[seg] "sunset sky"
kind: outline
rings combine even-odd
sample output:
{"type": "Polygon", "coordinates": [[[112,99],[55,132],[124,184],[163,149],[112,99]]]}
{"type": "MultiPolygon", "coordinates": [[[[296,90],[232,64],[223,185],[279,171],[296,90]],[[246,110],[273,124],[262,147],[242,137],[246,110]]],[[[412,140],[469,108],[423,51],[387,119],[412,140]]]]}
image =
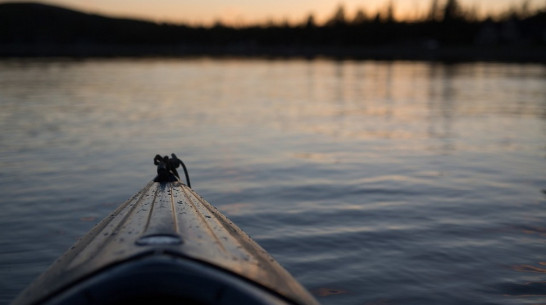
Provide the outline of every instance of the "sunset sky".
{"type": "MultiPolygon", "coordinates": [[[[302,22],[309,14],[313,14],[319,23],[329,18],[340,4],[344,5],[348,17],[352,17],[356,10],[361,8],[370,14],[384,9],[390,0],[229,0],[90,0],[53,0],[39,2],[61,5],[88,12],[125,17],[133,17],[160,22],[164,21],[178,23],[203,24],[207,25],[219,20],[228,24],[238,24],[263,23],[269,20],[276,22],[286,20],[290,22],[302,22]]],[[[430,6],[432,0],[392,0],[395,7],[396,18],[415,18],[423,15],[430,6]]],[[[458,0],[465,7],[475,7],[481,13],[501,11],[513,6],[521,7],[524,0],[458,0]]],[[[528,0],[530,8],[545,7],[546,0],[528,0]]],[[[28,2],[29,0],[4,1],[0,2],[28,2]]]]}

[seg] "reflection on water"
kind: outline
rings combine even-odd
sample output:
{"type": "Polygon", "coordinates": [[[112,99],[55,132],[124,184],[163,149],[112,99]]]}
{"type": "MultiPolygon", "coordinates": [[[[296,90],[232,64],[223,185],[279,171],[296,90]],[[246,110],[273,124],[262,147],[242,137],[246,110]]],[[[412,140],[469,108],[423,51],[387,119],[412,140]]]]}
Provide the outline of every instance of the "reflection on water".
{"type": "Polygon", "coordinates": [[[546,133],[546,70],[545,66],[484,63],[446,64],[442,63],[305,60],[198,59],[0,60],[0,187],[2,191],[0,223],[0,242],[0,299],[5,303],[95,223],[147,183],[155,171],[151,160],[155,154],[181,154],[189,168],[193,187],[253,237],[325,304],[544,304],[544,239],[546,171],[545,153],[546,133]]]}
{"type": "MultiPolygon", "coordinates": [[[[546,269],[530,265],[517,265],[512,268],[516,271],[523,272],[531,272],[542,273],[546,273],[546,269]]],[[[546,263],[542,262],[539,262],[540,265],[546,265],[546,263]]]]}

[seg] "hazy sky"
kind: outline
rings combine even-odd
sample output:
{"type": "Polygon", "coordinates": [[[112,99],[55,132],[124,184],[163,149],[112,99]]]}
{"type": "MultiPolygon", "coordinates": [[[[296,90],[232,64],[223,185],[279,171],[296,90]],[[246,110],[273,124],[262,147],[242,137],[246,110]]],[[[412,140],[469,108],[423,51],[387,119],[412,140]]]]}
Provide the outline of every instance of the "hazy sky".
{"type": "MultiPolygon", "coordinates": [[[[217,20],[229,23],[245,24],[259,22],[263,23],[267,20],[278,21],[287,20],[291,22],[299,22],[304,20],[311,12],[319,23],[331,16],[339,4],[343,4],[349,17],[351,17],[357,9],[361,8],[370,13],[375,12],[385,7],[390,0],[48,0],[44,2],[63,5],[89,12],[126,17],[134,17],[159,21],[209,24],[217,20]]],[[[465,7],[476,7],[480,13],[498,11],[513,6],[521,6],[525,0],[458,0],[465,7]]],[[[407,16],[414,17],[423,14],[428,8],[432,0],[392,0],[395,7],[397,16],[407,16]]],[[[528,0],[531,7],[546,7],[546,0],[528,0]]],[[[30,0],[1,1],[0,2],[26,2],[30,0]]],[[[440,0],[441,4],[446,0],[440,0]]]]}

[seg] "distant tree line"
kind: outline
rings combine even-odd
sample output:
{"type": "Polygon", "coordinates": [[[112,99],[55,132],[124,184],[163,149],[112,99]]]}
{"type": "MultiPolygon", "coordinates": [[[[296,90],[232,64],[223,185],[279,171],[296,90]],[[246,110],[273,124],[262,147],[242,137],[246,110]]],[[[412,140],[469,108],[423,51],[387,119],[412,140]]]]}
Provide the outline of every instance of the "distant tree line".
{"type": "Polygon", "coordinates": [[[546,45],[546,6],[539,10],[532,11],[528,0],[522,2],[519,7],[513,7],[495,16],[480,17],[475,8],[466,9],[456,0],[432,0],[427,14],[416,20],[396,20],[395,15],[396,8],[391,0],[384,10],[368,15],[363,9],[359,9],[353,17],[349,17],[343,5],[339,5],[330,18],[322,24],[317,24],[315,17],[311,14],[301,24],[291,25],[289,23],[248,26],[237,28],[218,23],[210,29],[210,41],[217,43],[244,42],[262,45],[276,45],[280,44],[295,45],[363,46],[423,44],[428,47],[466,45],[505,45],[509,44],[546,45]]]}
{"type": "MultiPolygon", "coordinates": [[[[7,56],[20,55],[53,55],[140,54],[229,53],[248,54],[273,52],[313,55],[324,53],[337,53],[381,47],[395,57],[411,47],[416,52],[446,48],[469,47],[494,48],[500,46],[516,46],[521,50],[521,46],[538,49],[539,55],[546,45],[546,7],[532,11],[527,0],[520,5],[495,16],[480,17],[475,10],[462,7],[458,0],[432,0],[427,13],[415,20],[396,20],[395,15],[396,9],[392,1],[381,11],[370,15],[360,9],[350,18],[343,5],[338,6],[329,19],[319,25],[312,14],[298,24],[291,24],[287,22],[240,26],[225,25],[220,22],[210,26],[194,26],[160,23],[137,20],[113,18],[79,12],[54,6],[33,3],[0,3],[0,55],[7,56]]],[[[540,58],[543,62],[546,56],[541,54],[540,58]]]]}

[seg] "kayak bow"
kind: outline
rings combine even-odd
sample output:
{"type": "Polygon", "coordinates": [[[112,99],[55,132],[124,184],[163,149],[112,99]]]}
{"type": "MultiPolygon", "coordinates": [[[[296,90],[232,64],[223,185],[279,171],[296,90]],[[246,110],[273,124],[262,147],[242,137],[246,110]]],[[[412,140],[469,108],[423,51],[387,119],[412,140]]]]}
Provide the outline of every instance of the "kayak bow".
{"type": "Polygon", "coordinates": [[[12,305],[43,304],[193,304],[318,304],[314,298],[281,266],[263,249],[219,211],[171,174],[168,181],[152,181],[98,224],[17,297],[12,305]]]}

